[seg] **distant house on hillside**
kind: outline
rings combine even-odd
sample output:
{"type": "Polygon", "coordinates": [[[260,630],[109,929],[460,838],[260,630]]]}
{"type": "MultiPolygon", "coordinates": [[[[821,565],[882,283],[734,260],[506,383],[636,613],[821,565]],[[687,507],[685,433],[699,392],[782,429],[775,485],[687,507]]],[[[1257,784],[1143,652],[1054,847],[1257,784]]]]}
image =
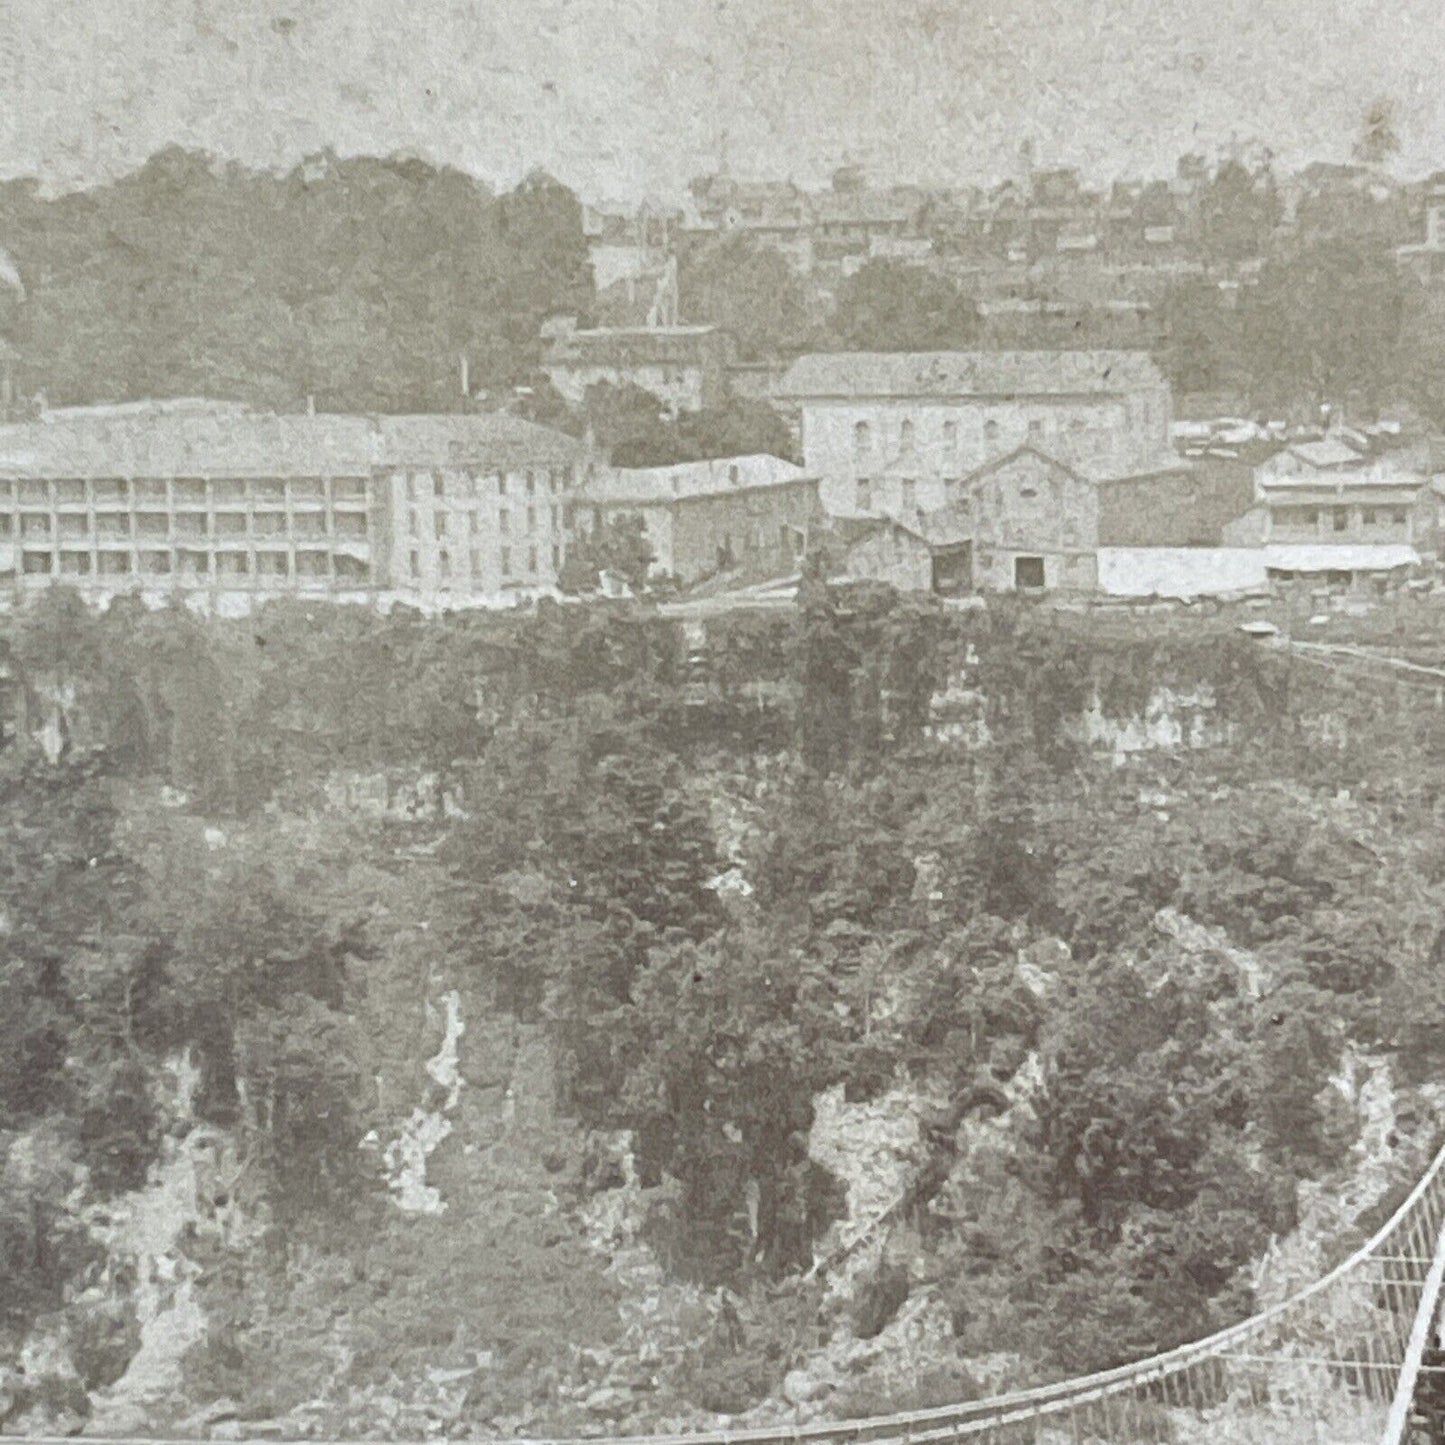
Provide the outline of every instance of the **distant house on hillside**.
{"type": "Polygon", "coordinates": [[[579,329],[567,318],[552,322],[544,333],[549,343],[541,365],[559,394],[573,405],[582,405],[589,387],[601,384],[619,386],[634,385],[652,393],[671,411],[694,411],[721,405],[726,396],[726,370],[734,352],[728,335],[713,326],[649,326],[579,329]]]}

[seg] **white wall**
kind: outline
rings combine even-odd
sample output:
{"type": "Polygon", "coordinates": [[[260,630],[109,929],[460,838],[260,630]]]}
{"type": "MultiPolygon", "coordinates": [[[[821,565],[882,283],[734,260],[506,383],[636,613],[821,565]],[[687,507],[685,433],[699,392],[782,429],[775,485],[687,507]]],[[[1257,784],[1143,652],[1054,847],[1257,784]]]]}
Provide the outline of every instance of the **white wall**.
{"type": "Polygon", "coordinates": [[[912,422],[913,445],[920,476],[961,477],[1028,442],[1089,474],[1124,475],[1158,466],[1168,454],[1168,392],[1158,389],[1130,398],[1087,398],[1027,401],[983,400],[925,400],[805,401],[802,406],[804,468],[826,476],[875,476],[897,464],[904,449],[904,422],[912,422]],[[856,450],[855,429],[859,421],[869,424],[870,444],[866,453],[856,450]]]}
{"type": "Polygon", "coordinates": [[[1108,595],[1141,597],[1152,596],[1181,598],[1263,588],[1266,583],[1266,557],[1262,548],[1102,548],[1097,552],[1099,589],[1108,595]]]}

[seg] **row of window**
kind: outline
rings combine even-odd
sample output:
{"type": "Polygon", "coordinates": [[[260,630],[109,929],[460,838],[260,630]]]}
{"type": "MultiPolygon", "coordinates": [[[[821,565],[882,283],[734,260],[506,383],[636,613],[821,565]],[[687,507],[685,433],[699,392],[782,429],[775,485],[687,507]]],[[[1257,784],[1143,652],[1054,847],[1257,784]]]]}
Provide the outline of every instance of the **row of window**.
{"type": "MultiPolygon", "coordinates": [[[[855,499],[857,511],[869,511],[873,504],[876,483],[873,478],[859,477],[855,484],[855,499]]],[[[902,510],[909,511],[918,506],[916,479],[901,479],[899,484],[900,505],[902,510]]],[[[950,505],[966,505],[966,499],[961,496],[962,478],[947,478],[943,483],[945,495],[950,505]]]]}
{"type": "MultiPolygon", "coordinates": [[[[437,512],[432,515],[432,529],[436,540],[443,540],[452,534],[452,514],[437,512]]],[[[456,516],[466,518],[465,530],[472,536],[480,535],[482,530],[482,515],[476,508],[456,516]]],[[[511,532],[512,513],[507,507],[501,507],[497,513],[496,530],[505,536],[511,532]]],[[[544,515],[549,521],[552,532],[560,531],[562,524],[561,508],[553,503],[544,515]]],[[[538,508],[530,505],[525,508],[525,529],[527,533],[536,533],[538,526],[538,508]]],[[[408,515],[408,535],[414,538],[421,536],[421,524],[418,512],[412,509],[408,515]]]]}
{"type": "MultiPolygon", "coordinates": [[[[1316,529],[1326,527],[1338,532],[1349,531],[1352,508],[1348,506],[1329,507],[1284,507],[1277,510],[1275,516],[1279,524],[1316,529]]],[[[1360,522],[1365,528],[1380,525],[1399,527],[1407,524],[1408,512],[1406,507],[1365,507],[1360,509],[1360,522]]]]}
{"type": "MultiPolygon", "coordinates": [[[[435,499],[444,499],[451,495],[475,499],[488,479],[472,472],[453,478],[451,485],[443,471],[434,471],[429,474],[411,473],[406,478],[407,500],[414,502],[428,490],[435,499]]],[[[543,469],[527,469],[522,474],[522,484],[527,496],[536,495],[539,485],[554,496],[569,480],[576,480],[576,468],[555,467],[543,469]]],[[[508,495],[508,474],[500,470],[490,474],[498,495],[508,495]]]]}
{"type": "MultiPolygon", "coordinates": [[[[454,577],[453,557],[449,550],[443,549],[437,553],[437,574],[443,580],[454,577]]],[[[538,549],[534,546],[525,550],[525,574],[534,579],[538,576],[539,558],[538,549]]],[[[483,573],[481,549],[473,548],[468,552],[468,574],[473,578],[479,578],[483,573]]],[[[505,546],[500,549],[500,570],[504,579],[510,578],[513,571],[513,550],[505,546]]],[[[409,554],[409,574],[413,580],[421,577],[421,557],[419,551],[413,549],[409,554]]],[[[550,550],[552,567],[554,572],[561,566],[561,547],[554,543],[550,550]]]]}
{"type": "Polygon", "coordinates": [[[288,501],[323,502],[329,500],[341,504],[364,504],[368,498],[366,478],[312,478],[281,479],[123,478],[95,479],[0,479],[0,506],[17,501],[22,505],[129,505],[132,501],[191,504],[242,505],[249,503],[283,505],[288,501]]]}
{"type": "MultiPolygon", "coordinates": [[[[24,539],[48,538],[54,534],[63,540],[83,539],[92,536],[105,540],[178,537],[265,538],[292,536],[315,539],[333,536],[345,540],[366,540],[368,531],[365,513],[299,513],[289,518],[283,513],[216,513],[212,518],[202,513],[139,512],[97,515],[93,520],[85,514],[21,513],[17,532],[24,539]]],[[[16,535],[16,518],[0,512],[0,538],[16,535]]]]}
{"type": "MultiPolygon", "coordinates": [[[[1076,416],[1069,419],[1066,426],[1062,418],[1032,418],[1027,421],[1026,433],[1029,439],[1037,441],[1050,434],[1059,434],[1065,431],[1075,434],[1084,432],[1088,425],[1084,418],[1076,416]]],[[[873,429],[868,421],[859,421],[853,426],[854,452],[861,457],[870,454],[873,444],[873,429]]],[[[899,449],[904,452],[912,450],[916,443],[916,427],[912,419],[904,419],[899,428],[899,449]]],[[[944,449],[956,449],[958,445],[958,423],[951,420],[942,422],[941,439],[944,449]]],[[[983,422],[982,434],[986,441],[997,441],[1001,435],[1001,424],[991,417],[983,422]]]]}
{"type": "Polygon", "coordinates": [[[357,559],[320,552],[296,552],[293,558],[289,552],[217,553],[179,549],[174,552],[167,550],[91,554],[85,551],[25,551],[22,557],[22,572],[29,575],[111,576],[152,575],[289,578],[294,577],[322,579],[331,577],[362,582],[369,576],[367,565],[357,559]]]}

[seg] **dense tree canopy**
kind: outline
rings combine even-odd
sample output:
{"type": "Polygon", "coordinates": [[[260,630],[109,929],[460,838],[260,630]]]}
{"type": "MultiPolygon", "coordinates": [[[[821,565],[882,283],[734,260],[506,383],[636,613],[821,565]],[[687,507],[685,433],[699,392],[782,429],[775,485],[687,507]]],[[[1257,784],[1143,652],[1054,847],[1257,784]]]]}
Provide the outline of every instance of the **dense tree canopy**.
{"type": "Polygon", "coordinates": [[[781,253],[771,248],[758,246],[744,235],[734,234],[700,247],[687,254],[680,270],[680,313],[693,322],[710,323],[726,330],[735,340],[743,359],[761,359],[805,348],[816,331],[819,309],[813,284],[799,275],[781,253]]]}
{"type": "Polygon", "coordinates": [[[565,188],[539,174],[499,197],[462,172],[413,160],[316,157],[279,176],[222,164],[200,153],[170,148],[116,183],[47,200],[27,181],[0,185],[0,230],[31,294],[19,343],[27,383],[55,403],[197,393],[294,408],[309,394],[322,409],[449,410],[459,405],[459,357],[470,357],[474,385],[509,384],[528,375],[537,360],[541,317],[557,307],[586,308],[592,293],[579,203],[565,188]]]}
{"type": "Polygon", "coordinates": [[[891,260],[871,259],[840,285],[829,327],[835,343],[843,349],[891,351],[968,349],[977,339],[977,314],[972,300],[949,279],[923,267],[891,260]]]}

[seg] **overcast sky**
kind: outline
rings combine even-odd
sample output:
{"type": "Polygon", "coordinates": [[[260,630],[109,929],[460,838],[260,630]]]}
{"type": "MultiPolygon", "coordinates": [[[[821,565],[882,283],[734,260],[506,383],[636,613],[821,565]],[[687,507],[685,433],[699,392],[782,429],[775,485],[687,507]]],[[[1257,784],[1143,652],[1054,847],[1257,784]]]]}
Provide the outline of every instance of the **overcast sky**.
{"type": "Polygon", "coordinates": [[[675,198],[690,177],[715,166],[723,144],[733,173],[816,182],[845,159],[865,163],[877,178],[965,183],[1005,173],[1028,135],[1041,163],[1078,164],[1093,176],[1166,174],[1181,151],[1263,140],[1286,162],[1346,158],[1365,111],[1381,96],[1394,103],[1404,172],[1445,166],[1445,5],[1439,0],[1052,0],[711,0],[0,0],[0,173],[38,173],[49,187],[73,187],[126,170],[171,141],[261,165],[281,165],[328,145],[343,153],[412,151],[506,185],[541,164],[591,199],[675,198]]]}

